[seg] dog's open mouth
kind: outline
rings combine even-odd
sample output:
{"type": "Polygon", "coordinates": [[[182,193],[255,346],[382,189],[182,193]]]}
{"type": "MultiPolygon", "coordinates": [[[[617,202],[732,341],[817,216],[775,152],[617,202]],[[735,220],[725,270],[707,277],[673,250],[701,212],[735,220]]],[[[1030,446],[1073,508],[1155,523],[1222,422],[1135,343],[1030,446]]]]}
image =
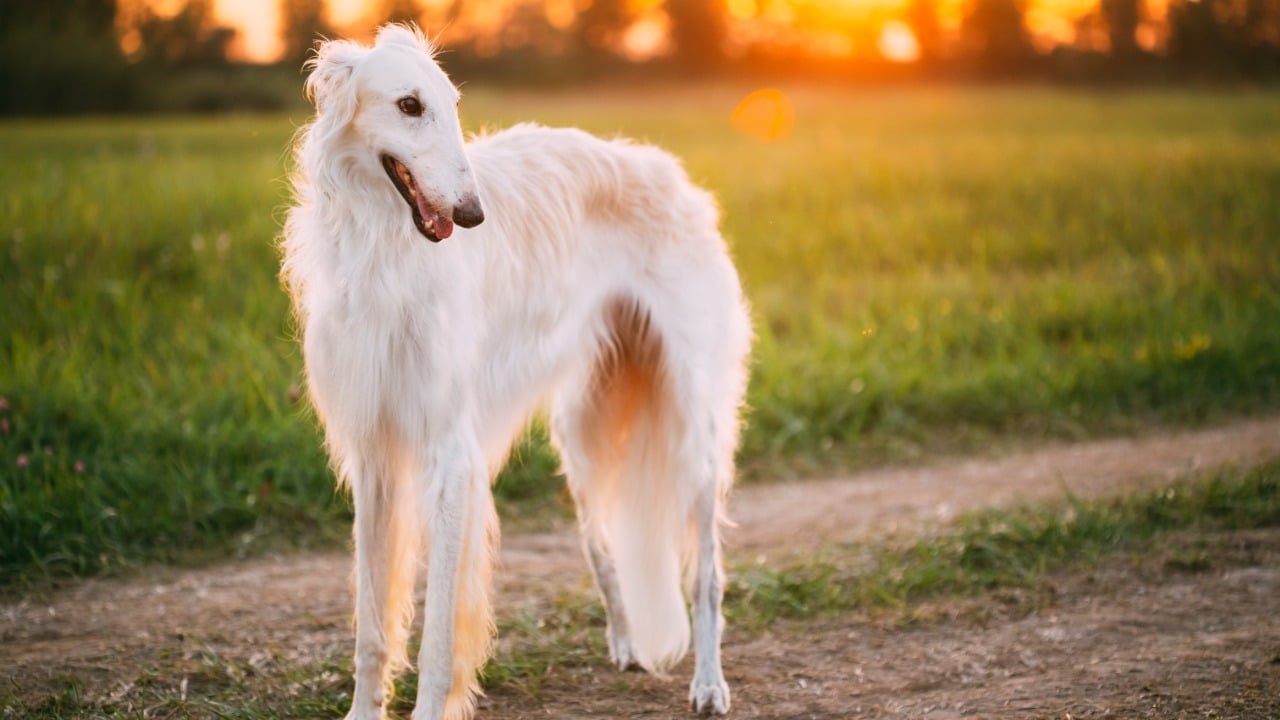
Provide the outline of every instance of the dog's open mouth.
{"type": "Polygon", "coordinates": [[[412,216],[415,226],[422,235],[433,242],[438,242],[449,237],[453,232],[454,222],[432,208],[407,167],[392,156],[384,154],[382,158],[383,167],[398,191],[412,209],[412,216]]]}

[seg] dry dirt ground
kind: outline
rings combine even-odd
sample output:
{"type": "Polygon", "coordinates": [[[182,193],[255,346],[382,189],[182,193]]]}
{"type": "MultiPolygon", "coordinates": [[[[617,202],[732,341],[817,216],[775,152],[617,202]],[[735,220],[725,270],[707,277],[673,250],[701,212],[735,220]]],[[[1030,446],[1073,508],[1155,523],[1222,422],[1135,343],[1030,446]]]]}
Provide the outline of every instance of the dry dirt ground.
{"type": "MultiPolygon", "coordinates": [[[[998,595],[941,602],[912,613],[914,620],[858,615],[780,622],[762,631],[726,631],[724,655],[737,718],[1024,717],[1280,718],[1280,531],[1270,530],[1219,536],[1208,568],[1185,568],[1159,559],[1113,561],[1086,576],[1060,577],[1050,599],[1030,603],[998,595]]],[[[88,580],[50,595],[0,605],[0,690],[21,704],[38,701],[75,678],[87,698],[126,698],[139,682],[178,686],[197,696],[201,687],[165,670],[198,653],[269,676],[278,667],[307,667],[347,653],[350,640],[350,558],[343,553],[265,558],[195,570],[155,569],[133,578],[88,580]]],[[[1059,498],[1065,492],[1091,498],[1161,485],[1193,471],[1224,465],[1251,465],[1280,457],[1280,417],[1167,435],[1051,447],[997,459],[950,459],[919,467],[877,470],[850,477],[739,488],[730,505],[738,526],[726,535],[730,562],[783,562],[832,545],[919,532],[967,510],[1059,498]]],[[[536,688],[499,686],[480,704],[482,718],[680,717],[691,664],[688,660],[667,679],[614,671],[602,661],[554,673],[536,688]]],[[[589,592],[590,579],[570,527],[504,537],[498,604],[500,616],[513,618],[567,592],[589,592]]]]}

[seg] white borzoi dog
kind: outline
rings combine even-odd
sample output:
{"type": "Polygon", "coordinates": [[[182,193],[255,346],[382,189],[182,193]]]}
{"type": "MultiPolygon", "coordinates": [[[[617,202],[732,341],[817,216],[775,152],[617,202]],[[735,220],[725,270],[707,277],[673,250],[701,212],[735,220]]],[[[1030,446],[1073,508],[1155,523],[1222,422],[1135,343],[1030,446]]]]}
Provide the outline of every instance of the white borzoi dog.
{"type": "Polygon", "coordinates": [[[306,85],[318,112],[296,142],[295,198],[282,239],[283,273],[301,326],[310,395],[324,427],[334,468],[353,493],[356,595],[353,718],[384,718],[394,672],[405,667],[412,589],[425,547],[427,584],[415,719],[469,718],[492,640],[491,573],[498,532],[489,482],[533,413],[544,407],[576,503],[584,549],[607,610],[612,661],[661,673],[683,657],[691,638],[684,591],[690,592],[696,663],[688,699],[696,712],[727,712],[731,700],[719,657],[723,577],[718,529],[732,478],[751,331],[740,284],[719,232],[713,198],[692,184],[675,158],[653,147],[598,139],[580,131],[523,125],[465,142],[457,115],[458,92],[435,62],[431,45],[415,30],[390,24],[370,47],[344,40],[322,43],[306,85]]]}

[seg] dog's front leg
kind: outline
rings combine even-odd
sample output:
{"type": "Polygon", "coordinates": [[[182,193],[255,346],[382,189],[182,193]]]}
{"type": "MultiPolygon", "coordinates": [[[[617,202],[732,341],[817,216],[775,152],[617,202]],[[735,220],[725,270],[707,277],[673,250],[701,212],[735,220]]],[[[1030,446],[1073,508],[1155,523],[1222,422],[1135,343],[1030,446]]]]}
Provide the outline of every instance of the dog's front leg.
{"type": "Polygon", "coordinates": [[[440,444],[430,453],[426,480],[429,527],[429,552],[423,638],[420,650],[418,691],[414,720],[464,720],[474,713],[474,698],[478,688],[475,671],[487,659],[493,625],[489,597],[492,546],[496,539],[496,518],[488,485],[487,465],[476,441],[462,436],[440,444]]]}
{"type": "Polygon", "coordinates": [[[352,488],[355,512],[354,524],[356,617],[355,688],[348,720],[382,720],[391,695],[391,670],[404,666],[405,639],[410,611],[418,538],[411,513],[407,513],[401,488],[396,482],[384,448],[375,448],[352,458],[344,472],[352,488]]]}

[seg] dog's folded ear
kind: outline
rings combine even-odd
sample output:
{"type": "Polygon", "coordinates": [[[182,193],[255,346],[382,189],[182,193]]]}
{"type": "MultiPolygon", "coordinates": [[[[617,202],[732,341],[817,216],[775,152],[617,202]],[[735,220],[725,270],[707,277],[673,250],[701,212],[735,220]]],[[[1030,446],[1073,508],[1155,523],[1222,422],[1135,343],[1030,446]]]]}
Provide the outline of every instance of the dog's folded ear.
{"type": "Polygon", "coordinates": [[[368,50],[355,42],[344,40],[323,41],[317,48],[316,55],[308,60],[305,67],[312,70],[306,81],[306,95],[315,105],[320,118],[343,126],[354,116],[356,105],[356,94],[350,78],[358,61],[368,50]]]}
{"type": "Polygon", "coordinates": [[[430,56],[435,56],[435,48],[431,42],[417,25],[413,23],[404,24],[398,23],[389,23],[380,27],[377,33],[375,41],[377,45],[401,45],[421,51],[430,56]]]}

